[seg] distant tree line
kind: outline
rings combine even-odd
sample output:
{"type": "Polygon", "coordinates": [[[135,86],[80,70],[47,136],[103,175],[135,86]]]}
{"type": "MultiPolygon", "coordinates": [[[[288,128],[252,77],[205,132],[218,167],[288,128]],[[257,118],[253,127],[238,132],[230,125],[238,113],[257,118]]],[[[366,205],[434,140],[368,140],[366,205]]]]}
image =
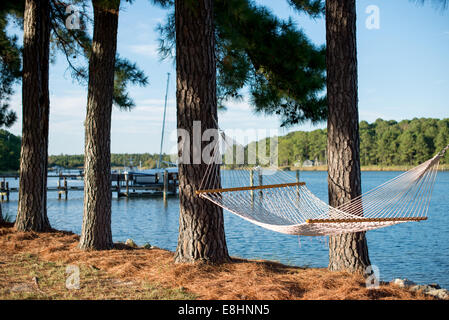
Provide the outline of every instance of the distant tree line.
{"type": "Polygon", "coordinates": [[[0,129],[0,171],[15,171],[19,169],[19,161],[20,157],[21,141],[20,137],[14,135],[5,130],[0,129]]]}
{"type": "MultiPolygon", "coordinates": [[[[149,154],[151,153],[135,154],[125,153],[121,154],[117,154],[111,153],[111,167],[127,167],[131,166],[137,167],[141,165],[143,169],[144,168],[148,168],[152,169],[157,167],[157,163],[159,159],[159,154],[149,154]]],[[[63,154],[59,155],[53,155],[49,156],[49,167],[57,166],[67,168],[80,168],[84,166],[84,155],[68,155],[63,154]]],[[[168,166],[166,162],[170,162],[170,156],[163,154],[162,159],[161,167],[166,167],[168,166]]]]}
{"type": "MultiPolygon", "coordinates": [[[[365,166],[374,165],[388,166],[397,165],[415,165],[421,163],[430,158],[449,144],[449,118],[444,119],[416,118],[412,120],[403,120],[399,122],[392,120],[387,121],[379,119],[372,123],[360,121],[360,154],[361,164],[365,166]]],[[[327,129],[318,129],[311,131],[296,131],[278,138],[278,157],[280,166],[293,166],[298,163],[302,163],[306,160],[315,160],[321,163],[326,164],[327,129]]],[[[20,137],[12,134],[5,130],[0,130],[0,171],[18,170],[20,154],[20,137]]],[[[111,156],[111,166],[116,167],[131,166],[141,166],[145,168],[155,168],[159,158],[159,154],[144,153],[140,154],[134,153],[113,154],[111,156]]],[[[50,155],[48,161],[49,167],[58,166],[66,168],[80,168],[84,166],[84,155],[50,155]]],[[[170,162],[170,155],[163,154],[161,167],[167,167],[166,162],[170,162]]],[[[449,164],[449,157],[446,156],[441,163],[449,164]]]]}
{"type": "MultiPolygon", "coordinates": [[[[360,121],[360,157],[361,165],[379,165],[383,166],[402,165],[416,165],[430,158],[449,144],[449,119],[415,118],[411,120],[403,120],[399,122],[393,120],[389,121],[378,119],[372,124],[365,121],[360,121]]],[[[280,166],[291,166],[299,162],[303,162],[308,159],[326,163],[327,129],[319,129],[310,132],[296,131],[279,138],[278,158],[280,166]]],[[[449,157],[446,156],[441,163],[449,163],[449,157]]]]}
{"type": "MultiPolygon", "coordinates": [[[[19,170],[20,162],[21,137],[10,133],[6,130],[0,129],[0,171],[15,171],[19,170]]],[[[116,167],[131,166],[129,165],[138,166],[140,165],[144,168],[155,168],[159,159],[159,154],[149,154],[151,153],[135,154],[125,153],[123,154],[111,154],[111,166],[116,167]]],[[[49,168],[56,166],[67,168],[82,168],[84,165],[84,155],[68,155],[62,154],[60,155],[50,155],[48,159],[48,164],[49,168]]],[[[170,162],[170,156],[163,153],[161,167],[167,167],[167,162],[170,162]]]]}
{"type": "MultiPolygon", "coordinates": [[[[412,120],[405,120],[399,121],[377,119],[373,124],[365,121],[360,121],[360,152],[361,164],[365,166],[372,165],[390,166],[395,165],[415,165],[425,161],[449,144],[449,119],[442,119],[416,118],[412,120]]],[[[280,166],[292,166],[298,163],[302,163],[306,160],[315,160],[325,165],[326,161],[327,129],[318,129],[313,131],[295,131],[279,138],[278,158],[280,166]]],[[[12,134],[5,130],[0,130],[0,171],[18,171],[20,154],[20,137],[12,134]]],[[[140,154],[134,153],[125,153],[121,154],[111,154],[111,167],[136,166],[140,165],[144,168],[155,168],[159,158],[159,154],[144,153],[140,154]]],[[[48,161],[49,167],[58,166],[66,168],[81,168],[84,164],[84,155],[50,155],[48,161]]],[[[169,155],[163,154],[161,167],[166,167],[170,159],[169,155]]],[[[449,158],[445,157],[441,163],[449,163],[449,158]]]]}

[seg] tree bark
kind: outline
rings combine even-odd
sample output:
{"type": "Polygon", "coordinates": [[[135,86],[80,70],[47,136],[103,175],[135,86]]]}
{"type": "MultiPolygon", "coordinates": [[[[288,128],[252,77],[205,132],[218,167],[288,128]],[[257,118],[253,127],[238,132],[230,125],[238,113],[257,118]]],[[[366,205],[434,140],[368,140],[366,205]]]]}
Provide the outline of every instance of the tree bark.
{"type": "Polygon", "coordinates": [[[91,56],[89,62],[89,75],[87,108],[85,124],[84,204],[84,210],[82,230],[79,247],[83,249],[103,250],[112,248],[111,213],[111,179],[110,156],[110,137],[114,82],[114,70],[117,40],[118,20],[120,1],[109,1],[107,8],[105,1],[97,0],[92,1],[94,10],[94,32],[91,56]]]}
{"type": "MultiPolygon", "coordinates": [[[[358,113],[357,78],[356,20],[356,7],[355,0],[326,0],[326,32],[327,52],[326,56],[327,70],[328,124],[328,184],[329,204],[334,207],[338,206],[353,199],[361,194],[361,175],[360,170],[358,113]]],[[[329,269],[334,271],[345,270],[352,272],[364,272],[365,268],[370,265],[365,232],[357,232],[329,237],[329,269]]]]}
{"type": "MultiPolygon", "coordinates": [[[[184,149],[180,146],[178,150],[178,157],[189,160],[179,164],[179,187],[180,211],[178,243],[174,260],[179,263],[201,261],[216,263],[224,262],[229,260],[224,231],[223,212],[221,208],[204,199],[198,197],[195,193],[199,188],[206,171],[207,165],[202,159],[199,164],[194,162],[194,148],[193,121],[201,121],[201,134],[207,129],[217,129],[217,123],[213,120],[217,118],[216,73],[213,15],[213,0],[186,1],[182,0],[176,0],[175,5],[176,37],[177,94],[177,127],[189,133],[190,150],[184,149]],[[193,151],[187,155],[182,152],[193,151]]],[[[216,187],[220,185],[219,170],[216,179],[216,187]]],[[[201,142],[201,151],[205,146],[207,142],[201,142]]]]}
{"type": "Polygon", "coordinates": [[[48,127],[49,119],[49,101],[48,80],[50,21],[50,8],[49,1],[27,0],[25,4],[24,22],[23,68],[22,91],[23,117],[22,124],[22,140],[20,164],[18,212],[15,227],[21,231],[46,231],[50,229],[46,208],[47,190],[48,127]]]}

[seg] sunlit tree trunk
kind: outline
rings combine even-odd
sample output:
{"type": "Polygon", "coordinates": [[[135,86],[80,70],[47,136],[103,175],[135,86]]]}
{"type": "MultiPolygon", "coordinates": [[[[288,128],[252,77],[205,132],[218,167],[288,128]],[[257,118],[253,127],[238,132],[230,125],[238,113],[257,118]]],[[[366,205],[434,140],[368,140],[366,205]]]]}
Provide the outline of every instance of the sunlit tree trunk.
{"type": "Polygon", "coordinates": [[[22,99],[23,108],[22,121],[22,140],[20,164],[19,189],[18,212],[15,225],[18,230],[25,231],[45,231],[50,229],[46,208],[47,186],[48,131],[49,115],[49,98],[48,83],[50,16],[50,7],[48,1],[26,0],[25,4],[24,21],[22,99]]]}
{"type": "MultiPolygon", "coordinates": [[[[216,83],[216,71],[213,18],[213,0],[198,0],[193,1],[177,0],[175,4],[176,34],[177,96],[177,123],[178,129],[185,129],[190,135],[190,146],[193,146],[193,121],[201,121],[201,132],[207,129],[216,128],[217,110],[216,83]]],[[[206,261],[216,263],[224,262],[229,260],[225,238],[222,209],[210,202],[198,197],[195,193],[199,188],[206,171],[207,164],[201,161],[201,164],[193,164],[193,147],[189,156],[190,164],[179,164],[180,210],[179,235],[175,258],[175,262],[183,262],[206,261]]],[[[178,153],[181,157],[186,150],[181,148],[178,153]]],[[[216,178],[219,182],[219,172],[216,178]]]]}
{"type": "Polygon", "coordinates": [[[111,213],[111,182],[110,149],[111,114],[112,110],[114,83],[114,70],[117,41],[117,35],[120,1],[109,1],[93,0],[94,14],[94,31],[91,56],[89,62],[89,75],[87,108],[85,124],[84,204],[84,210],[82,230],[79,247],[85,249],[103,250],[112,248],[111,213]]]}
{"type": "MultiPolygon", "coordinates": [[[[358,112],[357,79],[356,21],[356,7],[355,0],[327,0],[326,5],[327,85],[328,107],[328,183],[329,205],[336,207],[361,195],[361,174],[360,170],[358,112]]],[[[364,232],[337,235],[329,237],[329,270],[346,270],[352,272],[363,272],[370,263],[368,253],[367,243],[364,232]]]]}

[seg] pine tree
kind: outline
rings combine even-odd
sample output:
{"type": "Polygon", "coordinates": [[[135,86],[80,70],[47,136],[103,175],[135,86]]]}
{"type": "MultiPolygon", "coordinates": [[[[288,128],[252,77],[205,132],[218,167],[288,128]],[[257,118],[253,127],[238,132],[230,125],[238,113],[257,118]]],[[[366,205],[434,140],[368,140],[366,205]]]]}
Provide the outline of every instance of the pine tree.
{"type": "MultiPolygon", "coordinates": [[[[325,85],[325,49],[312,44],[303,31],[297,28],[292,21],[281,21],[266,8],[259,6],[248,0],[214,0],[215,11],[214,13],[216,32],[215,50],[217,58],[217,92],[218,106],[224,108],[229,100],[241,98],[242,88],[249,88],[250,102],[256,112],[279,115],[283,127],[310,120],[314,123],[325,120],[327,113],[326,98],[321,95],[325,85]]],[[[175,22],[171,12],[165,24],[159,26],[161,37],[160,53],[166,58],[174,56],[175,22]]],[[[298,8],[302,11],[314,15],[322,10],[317,1],[304,0],[298,8]]],[[[164,1],[165,5],[169,6],[170,1],[164,1]]]]}
{"type": "MultiPolygon", "coordinates": [[[[449,127],[443,127],[439,129],[439,130],[435,140],[435,145],[436,149],[438,152],[444,149],[449,143],[449,127]]],[[[446,152],[444,159],[443,157],[443,159],[442,163],[449,163],[449,157],[446,152]]]]}
{"type": "MultiPolygon", "coordinates": [[[[52,41],[52,45],[63,54],[67,61],[68,69],[71,73],[72,78],[82,85],[87,86],[89,77],[88,70],[88,63],[92,47],[92,40],[88,32],[88,26],[93,21],[88,11],[89,8],[87,0],[80,0],[76,1],[77,8],[79,8],[79,19],[80,29],[70,29],[65,26],[67,17],[66,9],[70,2],[52,0],[51,5],[52,21],[51,19],[52,41]]],[[[130,110],[136,105],[128,92],[128,84],[144,86],[148,85],[148,80],[144,73],[136,64],[121,56],[117,53],[115,60],[115,65],[113,101],[114,105],[121,110],[130,110]]],[[[107,0],[103,1],[107,4],[107,0]]]]}
{"type": "Polygon", "coordinates": [[[415,164],[418,164],[423,162],[430,158],[431,152],[431,143],[429,139],[423,134],[421,134],[417,136],[415,144],[416,146],[415,160],[415,164]]]}
{"type": "Polygon", "coordinates": [[[400,157],[400,159],[401,163],[406,164],[412,164],[416,152],[415,147],[415,141],[414,137],[409,131],[405,131],[400,137],[399,142],[399,146],[398,150],[400,157]]]}
{"type": "MultiPolygon", "coordinates": [[[[197,196],[195,192],[199,187],[208,167],[201,158],[200,164],[194,164],[194,152],[193,121],[200,121],[201,129],[201,134],[208,129],[217,128],[217,112],[216,79],[215,44],[214,33],[214,2],[210,0],[175,0],[176,35],[177,109],[177,127],[186,131],[190,136],[187,142],[191,146],[189,154],[180,145],[178,153],[183,160],[179,165],[179,187],[180,210],[178,243],[175,255],[175,261],[181,263],[199,261],[205,261],[215,263],[221,263],[229,260],[224,230],[223,212],[221,208],[208,201],[197,196]]],[[[206,144],[201,142],[201,152],[206,144]]],[[[219,169],[215,178],[219,181],[219,169]]]]}
{"type": "Polygon", "coordinates": [[[111,116],[114,88],[114,71],[117,42],[118,18],[119,14],[120,0],[105,1],[101,0],[92,0],[94,11],[94,32],[92,50],[89,62],[89,73],[88,98],[85,125],[85,151],[84,174],[84,210],[82,230],[79,247],[83,249],[93,249],[98,250],[111,249],[113,245],[111,227],[111,173],[110,144],[111,116]]]}
{"type": "Polygon", "coordinates": [[[48,144],[49,93],[48,88],[49,48],[50,27],[49,29],[50,9],[49,1],[26,0],[25,4],[24,21],[22,99],[23,108],[21,160],[20,165],[18,212],[15,225],[18,230],[25,231],[46,231],[50,229],[46,208],[46,199],[48,144]]]}
{"type": "MultiPolygon", "coordinates": [[[[51,41],[55,48],[61,50],[65,55],[73,77],[81,82],[86,81],[87,75],[85,68],[82,64],[76,66],[72,61],[78,56],[89,58],[91,50],[91,43],[86,30],[84,20],[81,20],[81,29],[77,30],[68,29],[65,24],[66,18],[65,10],[68,3],[52,0],[50,1],[31,1],[25,3],[24,23],[24,52],[23,56],[24,66],[22,87],[23,91],[23,134],[21,158],[19,205],[16,227],[21,230],[43,231],[50,228],[46,212],[48,152],[49,108],[48,81],[49,45],[51,41]]],[[[126,59],[117,56],[115,59],[112,91],[114,103],[125,110],[133,107],[134,103],[127,93],[127,83],[146,85],[147,79],[141,70],[137,66],[126,59]]],[[[20,20],[20,7],[20,1],[8,6],[8,10],[15,12],[15,18],[20,20]]],[[[5,122],[11,120],[13,115],[3,113],[5,122]]],[[[3,119],[0,111],[0,124],[3,119]]],[[[100,1],[106,4],[109,1],[100,1]]]]}
{"type": "Polygon", "coordinates": [[[375,143],[374,133],[372,129],[370,124],[365,121],[361,121],[359,126],[360,132],[360,156],[362,165],[367,165],[372,164],[373,160],[373,151],[375,143]]]}
{"type": "MultiPolygon", "coordinates": [[[[326,57],[327,69],[328,123],[328,184],[329,206],[336,207],[357,197],[361,194],[360,152],[358,110],[357,85],[356,26],[356,7],[355,0],[326,0],[326,35],[327,53],[326,57]]],[[[363,272],[370,263],[365,232],[358,232],[329,236],[329,269],[333,271],[342,270],[353,272],[363,272]]]]}

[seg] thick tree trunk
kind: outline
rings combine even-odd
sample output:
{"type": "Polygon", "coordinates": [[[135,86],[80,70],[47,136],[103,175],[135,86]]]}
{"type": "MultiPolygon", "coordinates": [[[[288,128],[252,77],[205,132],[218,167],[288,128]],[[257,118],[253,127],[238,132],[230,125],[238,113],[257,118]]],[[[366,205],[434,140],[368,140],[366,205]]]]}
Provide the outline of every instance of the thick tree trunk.
{"type": "Polygon", "coordinates": [[[20,165],[19,190],[18,212],[15,225],[18,230],[25,231],[46,231],[50,229],[46,208],[47,190],[46,192],[47,180],[48,136],[49,110],[48,74],[49,54],[49,39],[50,31],[49,27],[50,9],[48,1],[27,0],[25,4],[24,23],[23,68],[22,93],[23,114],[22,129],[22,141],[20,165]]]}
{"type": "MultiPolygon", "coordinates": [[[[356,17],[356,7],[355,0],[326,0],[326,7],[327,75],[328,117],[328,182],[329,204],[335,207],[353,199],[361,194],[361,180],[359,150],[358,106],[357,85],[356,17]]],[[[370,263],[368,253],[367,243],[364,232],[333,236],[329,237],[329,270],[346,270],[352,272],[363,272],[370,263]]]]}
{"type": "Polygon", "coordinates": [[[44,30],[43,35],[43,44],[41,47],[43,60],[41,58],[42,82],[42,109],[43,113],[41,122],[43,135],[42,134],[42,139],[44,142],[44,149],[42,155],[43,166],[44,170],[43,177],[43,189],[42,193],[43,197],[43,207],[45,212],[45,216],[47,216],[47,193],[48,171],[48,154],[49,132],[49,114],[50,110],[49,91],[49,64],[50,42],[50,5],[46,6],[41,6],[41,16],[46,18],[41,20],[42,29],[44,30]]]}
{"type": "Polygon", "coordinates": [[[85,249],[103,250],[112,248],[111,215],[111,196],[110,147],[111,116],[113,99],[114,79],[114,70],[116,50],[119,8],[120,1],[110,1],[108,7],[104,7],[104,1],[93,1],[94,13],[94,32],[91,57],[89,63],[89,76],[87,110],[85,123],[85,127],[84,202],[84,212],[82,230],[79,247],[85,249]]]}
{"type": "MultiPolygon", "coordinates": [[[[195,164],[193,151],[194,142],[193,121],[201,121],[201,134],[207,129],[218,128],[216,123],[217,115],[216,80],[216,66],[214,50],[213,0],[186,1],[182,0],[176,0],[175,5],[176,33],[177,97],[177,123],[178,129],[184,129],[189,133],[190,155],[183,154],[188,149],[179,147],[179,156],[190,161],[179,164],[180,208],[179,235],[175,258],[175,262],[184,262],[205,261],[215,263],[221,263],[229,260],[224,231],[223,213],[221,208],[199,197],[195,193],[204,177],[207,166],[201,159],[201,164],[195,164]]],[[[200,150],[208,143],[203,142],[200,150]]],[[[219,173],[216,180],[219,187],[219,173]]]]}

